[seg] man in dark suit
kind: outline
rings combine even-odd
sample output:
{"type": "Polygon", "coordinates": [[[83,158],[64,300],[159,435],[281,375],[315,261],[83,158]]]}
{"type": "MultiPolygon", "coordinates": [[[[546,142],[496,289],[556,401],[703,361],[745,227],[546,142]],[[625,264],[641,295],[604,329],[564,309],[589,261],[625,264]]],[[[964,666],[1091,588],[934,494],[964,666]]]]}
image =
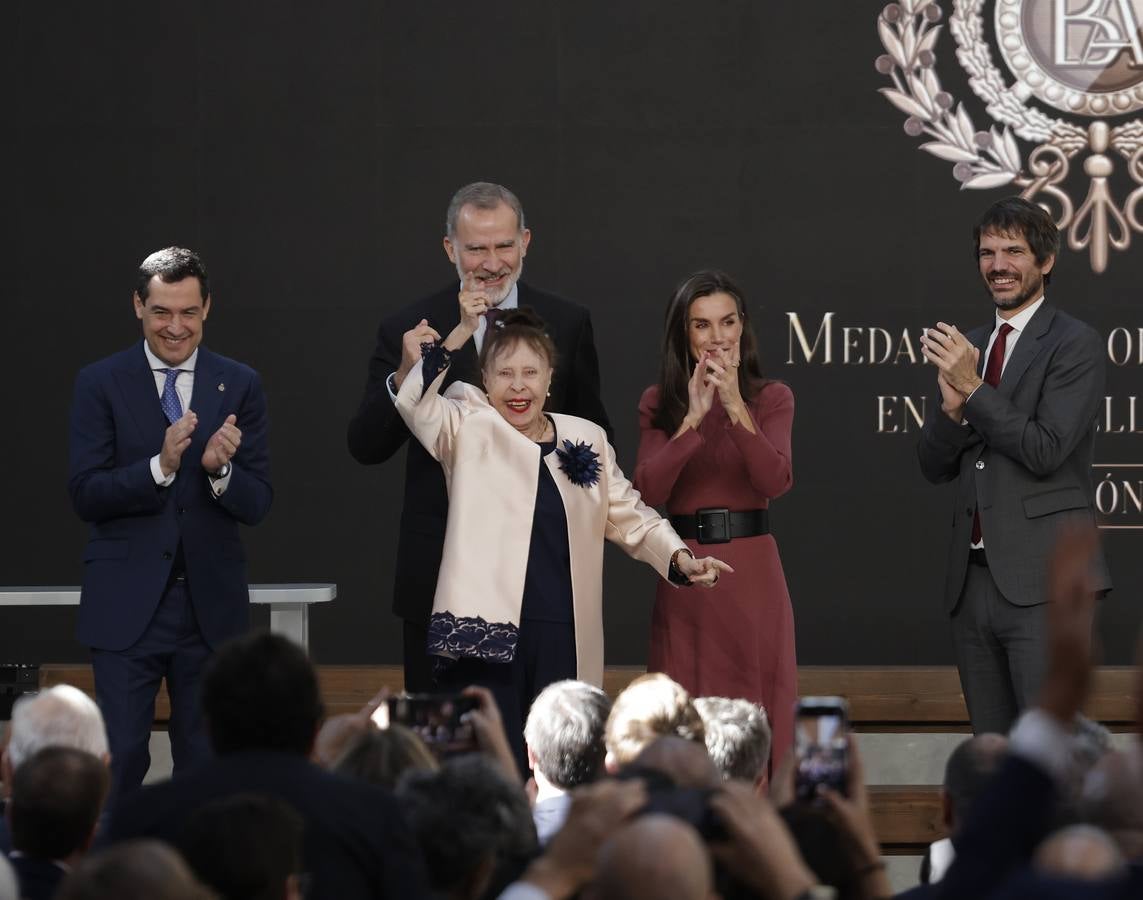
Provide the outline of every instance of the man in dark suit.
{"type": "Polygon", "coordinates": [[[268,463],[266,402],[257,372],[199,346],[211,303],[208,274],[197,254],[174,246],[147,256],[139,269],[133,301],[145,340],[81,370],[76,381],[70,424],[69,492],[77,514],[91,526],[85,551],[78,635],[91,648],[96,694],[107,724],[112,760],[113,798],[140,785],[150,763],[148,747],[157,690],[165,677],[171,703],[170,736],[176,773],[210,755],[200,723],[198,692],[202,669],[214,646],[247,629],[249,593],[238,524],[255,525],[264,518],[272,502],[268,463]]]}
{"type": "MultiPolygon", "coordinates": [[[[945,592],[946,607],[950,612],[959,672],[974,732],[1007,733],[1018,713],[1034,700],[1045,669],[1045,563],[1061,524],[1094,522],[1091,476],[1096,415],[1104,394],[1105,358],[1102,339],[1094,329],[1048,304],[1043,294],[1059,250],[1058,228],[1043,209],[1019,197],[993,204],[974,229],[979,269],[995,307],[994,322],[967,334],[941,321],[921,339],[926,360],[936,366],[940,403],[926,418],[917,452],[923,474],[934,484],[957,479],[945,592]]],[[[1106,592],[1112,584],[1101,554],[1096,559],[1097,589],[1106,592]]]]}
{"type": "Polygon", "coordinates": [[[216,757],[185,776],[142,788],[126,799],[114,813],[108,830],[111,843],[134,838],[157,838],[178,846],[194,836],[187,824],[196,810],[213,801],[242,794],[263,795],[282,800],[303,818],[302,859],[311,883],[307,896],[314,900],[385,898],[415,898],[427,896],[422,858],[399,806],[388,790],[323,771],[309,760],[323,712],[316,672],[302,649],[279,635],[259,634],[238,638],[219,650],[205,675],[202,694],[203,708],[216,757]]]}
{"type": "Polygon", "coordinates": [[[452,285],[385,318],[381,323],[363,400],[348,429],[348,446],[355,459],[364,464],[383,463],[408,442],[403,509],[397,555],[393,611],[404,620],[405,688],[410,691],[430,691],[433,682],[427,647],[427,630],[442,553],[448,502],[442,469],[416,440],[409,441],[409,431],[395,408],[395,395],[406,374],[421,357],[420,343],[441,339],[459,322],[459,293],[466,291],[482,294],[493,308],[469,343],[455,353],[441,391],[454,381],[483,384],[476,358],[494,312],[520,306],[531,306],[545,322],[559,352],[547,410],[588,418],[612,432],[600,396],[598,362],[589,314],[586,308],[518,282],[531,237],[520,202],[512,192],[499,185],[479,182],[462,187],[452,198],[446,216],[445,253],[456,268],[461,286],[452,285]]]}

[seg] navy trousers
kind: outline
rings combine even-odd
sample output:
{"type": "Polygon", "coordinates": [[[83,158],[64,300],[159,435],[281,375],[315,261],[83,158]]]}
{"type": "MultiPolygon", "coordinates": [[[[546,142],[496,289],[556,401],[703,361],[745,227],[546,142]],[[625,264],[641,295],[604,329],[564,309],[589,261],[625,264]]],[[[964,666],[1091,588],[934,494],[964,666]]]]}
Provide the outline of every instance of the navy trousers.
{"type": "Polygon", "coordinates": [[[165,677],[171,705],[169,731],[175,775],[211,757],[199,703],[201,676],[211,652],[200,632],[184,577],[171,581],[144,633],[135,644],[123,651],[92,650],[92,661],[97,699],[107,726],[111,759],[112,789],[107,803],[111,808],[119,798],[140,786],[150,765],[149,741],[154,721],[155,699],[165,677]]]}

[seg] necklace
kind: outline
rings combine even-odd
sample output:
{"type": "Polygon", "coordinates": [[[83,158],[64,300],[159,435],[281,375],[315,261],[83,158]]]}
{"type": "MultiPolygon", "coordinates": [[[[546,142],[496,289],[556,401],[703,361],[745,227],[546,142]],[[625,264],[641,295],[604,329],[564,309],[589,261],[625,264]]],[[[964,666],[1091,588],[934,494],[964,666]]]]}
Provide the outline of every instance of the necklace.
{"type": "Polygon", "coordinates": [[[542,415],[539,424],[540,425],[538,434],[527,433],[526,436],[535,443],[542,443],[548,431],[549,421],[547,417],[542,415]]]}

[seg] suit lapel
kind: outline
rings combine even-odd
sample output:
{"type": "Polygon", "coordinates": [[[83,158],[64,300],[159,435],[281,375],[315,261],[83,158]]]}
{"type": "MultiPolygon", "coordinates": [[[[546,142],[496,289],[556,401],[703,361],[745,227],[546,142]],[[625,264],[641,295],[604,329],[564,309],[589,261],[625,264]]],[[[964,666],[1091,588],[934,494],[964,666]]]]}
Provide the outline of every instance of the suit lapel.
{"type": "Polygon", "coordinates": [[[141,342],[127,354],[126,364],[115,371],[114,376],[126,400],[126,406],[135,422],[143,443],[161,445],[165,430],[168,424],[162,410],[154,377],[141,342]]]}
{"type": "Polygon", "coordinates": [[[1055,310],[1045,302],[1035,314],[1021,334],[1004,369],[998,389],[1002,395],[1010,397],[1022,377],[1041,349],[1041,338],[1046,334],[1055,316],[1055,310]]]}
{"type": "Polygon", "coordinates": [[[216,430],[221,423],[216,421],[227,387],[224,375],[224,368],[219,357],[200,346],[195,369],[195,377],[191,400],[191,408],[198,416],[201,425],[213,425],[210,431],[216,430]]]}

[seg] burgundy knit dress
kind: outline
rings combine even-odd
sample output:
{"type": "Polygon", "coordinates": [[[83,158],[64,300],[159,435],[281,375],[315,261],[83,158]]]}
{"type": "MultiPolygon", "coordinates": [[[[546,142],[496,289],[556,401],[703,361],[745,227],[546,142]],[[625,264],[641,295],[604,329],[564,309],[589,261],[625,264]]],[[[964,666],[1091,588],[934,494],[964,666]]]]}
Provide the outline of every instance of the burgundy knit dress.
{"type": "MultiPolygon", "coordinates": [[[[665,672],[694,695],[745,698],[765,706],[773,731],[773,763],[775,767],[792,744],[794,704],[798,695],[793,613],[777,545],[771,534],[706,545],[686,540],[696,557],[715,556],[733,566],[735,573],[722,575],[714,589],[677,589],[664,582],[659,583],[652,620],[648,670],[665,672]]],[[[660,396],[657,385],[646,389],[640,403],[641,438],[633,482],[647,504],[666,507],[668,514],[694,514],[699,508],[726,507],[733,511],[765,508],[792,486],[791,435],[794,407],[792,391],[780,382],[769,382],[748,405],[757,434],[731,423],[717,396],[697,431],[689,430],[675,440],[650,424],[660,396]]]]}

